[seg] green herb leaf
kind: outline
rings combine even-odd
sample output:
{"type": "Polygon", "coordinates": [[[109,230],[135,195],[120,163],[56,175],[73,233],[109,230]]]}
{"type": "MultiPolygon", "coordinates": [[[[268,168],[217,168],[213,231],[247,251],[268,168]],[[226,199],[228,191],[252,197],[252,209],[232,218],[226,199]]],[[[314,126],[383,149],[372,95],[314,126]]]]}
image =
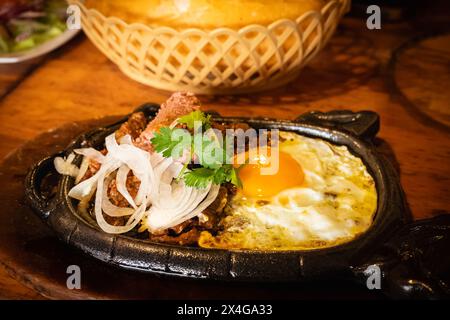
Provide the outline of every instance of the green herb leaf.
{"type": "Polygon", "coordinates": [[[210,122],[211,115],[204,115],[206,114],[199,110],[197,110],[179,118],[178,121],[179,123],[184,124],[190,129],[194,129],[194,126],[195,122],[201,122],[202,124],[203,129],[208,129],[211,127],[210,122]]]}
{"type": "Polygon", "coordinates": [[[239,177],[238,172],[239,170],[233,167],[230,173],[230,182],[239,188],[241,188],[243,187],[242,182],[239,177]]]}
{"type": "Polygon", "coordinates": [[[230,181],[229,172],[229,165],[224,165],[216,170],[213,179],[213,183],[219,185],[226,182],[230,181]]]}
{"type": "MultiPolygon", "coordinates": [[[[151,140],[151,142],[154,147],[156,151],[162,153],[163,156],[167,158],[172,156],[176,157],[180,157],[183,149],[190,148],[191,144],[191,139],[184,139],[182,131],[179,132],[182,133],[178,135],[178,139],[172,139],[175,130],[183,130],[176,128],[162,127],[155,135],[151,140]],[[179,154],[175,155],[173,153],[175,147],[179,146],[179,154]]],[[[189,135],[189,132],[185,132],[186,135],[189,135]]]]}
{"type": "Polygon", "coordinates": [[[203,168],[196,168],[190,171],[187,171],[184,175],[184,181],[187,186],[198,188],[205,188],[212,182],[214,178],[215,172],[214,170],[202,167],[203,168]]]}
{"type": "Polygon", "coordinates": [[[199,188],[204,188],[208,186],[208,184],[213,183],[219,185],[228,182],[232,183],[238,187],[242,188],[242,184],[239,178],[238,173],[238,169],[234,168],[231,164],[226,164],[215,170],[208,168],[203,167],[194,169],[185,173],[184,176],[184,181],[187,186],[199,188]]]}
{"type": "Polygon", "coordinates": [[[202,166],[207,168],[214,169],[214,170],[218,169],[222,166],[224,162],[223,160],[224,156],[223,157],[224,150],[215,142],[211,141],[208,137],[203,137],[202,156],[198,155],[199,162],[202,166]]]}
{"type": "MultiPolygon", "coordinates": [[[[151,140],[156,151],[161,153],[165,157],[173,156],[174,147],[178,146],[182,149],[195,152],[201,167],[190,170],[187,169],[187,164],[185,165],[178,178],[182,178],[187,186],[198,188],[205,188],[211,183],[219,185],[228,182],[230,182],[239,187],[243,187],[238,175],[239,168],[235,168],[232,164],[228,164],[234,155],[231,151],[230,155],[225,149],[227,145],[226,140],[223,146],[220,141],[216,141],[215,136],[206,134],[204,135],[194,132],[193,135],[185,130],[189,139],[179,138],[181,139],[173,140],[174,130],[182,130],[176,128],[162,127],[151,140]]],[[[200,122],[204,130],[211,129],[210,115],[206,115],[200,111],[194,111],[178,119],[179,123],[184,124],[190,129],[194,129],[195,122],[200,122]]],[[[230,137],[225,137],[225,139],[230,139],[230,137]]]]}

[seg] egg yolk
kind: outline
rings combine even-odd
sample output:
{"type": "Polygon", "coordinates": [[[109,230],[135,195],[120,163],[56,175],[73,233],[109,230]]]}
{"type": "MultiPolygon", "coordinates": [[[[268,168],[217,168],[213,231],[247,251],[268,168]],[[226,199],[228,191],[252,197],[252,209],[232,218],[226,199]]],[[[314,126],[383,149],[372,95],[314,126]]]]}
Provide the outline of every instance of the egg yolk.
{"type": "MultiPolygon", "coordinates": [[[[243,186],[242,191],[245,196],[255,198],[266,199],[271,197],[286,189],[287,189],[299,186],[304,182],[304,174],[301,165],[287,153],[277,149],[270,152],[278,152],[273,155],[278,156],[279,162],[277,171],[273,174],[267,175],[261,174],[261,168],[267,167],[271,167],[271,156],[265,156],[257,154],[244,166],[239,171],[239,177],[241,180],[243,186]]],[[[246,159],[250,158],[247,151],[246,153],[246,159]]]]}

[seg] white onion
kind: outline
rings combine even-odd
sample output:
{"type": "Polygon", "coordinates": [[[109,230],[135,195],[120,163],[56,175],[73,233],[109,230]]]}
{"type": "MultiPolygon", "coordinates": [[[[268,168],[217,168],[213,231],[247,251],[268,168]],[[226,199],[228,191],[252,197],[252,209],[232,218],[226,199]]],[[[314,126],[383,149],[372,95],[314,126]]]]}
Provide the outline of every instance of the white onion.
{"type": "MultiPolygon", "coordinates": [[[[177,178],[183,166],[179,163],[174,162],[171,158],[167,158],[162,162],[155,168],[155,172],[159,178],[159,186],[154,195],[152,202],[153,206],[158,206],[162,200],[167,207],[176,206],[180,201],[174,201],[170,202],[166,201],[170,198],[172,191],[172,183],[175,178],[177,178]]],[[[184,192],[191,191],[186,188],[183,188],[179,191],[184,192]]]]}
{"type": "Polygon", "coordinates": [[[79,149],[75,149],[74,151],[76,154],[83,155],[83,157],[78,174],[75,179],[75,183],[78,184],[85,175],[87,171],[89,168],[89,164],[91,160],[96,161],[94,162],[102,163],[104,160],[105,156],[99,151],[93,148],[83,148],[79,149]]]}
{"type": "Polygon", "coordinates": [[[79,200],[84,199],[95,192],[95,204],[94,209],[97,222],[101,229],[106,232],[115,234],[128,232],[132,229],[148,214],[147,223],[150,231],[165,229],[172,227],[198,215],[212,203],[218,194],[219,186],[211,185],[203,189],[192,188],[185,185],[183,181],[176,181],[183,167],[183,162],[175,161],[171,158],[165,158],[159,153],[151,154],[133,145],[131,137],[127,135],[121,138],[118,144],[113,133],[105,139],[105,145],[108,152],[106,156],[91,148],[77,149],[76,152],[85,156],[82,163],[83,171],[87,171],[84,159],[93,159],[101,164],[99,171],[90,178],[74,186],[69,192],[69,196],[79,200]],[[108,187],[115,172],[117,191],[124,197],[131,207],[124,208],[113,205],[108,196],[108,187]],[[132,197],[126,186],[127,178],[130,171],[141,182],[135,198],[132,197]],[[115,217],[129,216],[125,226],[113,226],[106,221],[103,214],[115,217]],[[150,209],[147,212],[147,207],[151,205],[150,209]]]}
{"type": "Polygon", "coordinates": [[[133,144],[132,139],[133,138],[129,135],[126,135],[122,137],[119,141],[120,144],[126,144],[131,145],[133,144]]]}
{"type": "Polygon", "coordinates": [[[101,163],[104,161],[105,157],[101,152],[93,148],[82,148],[80,149],[75,149],[74,152],[78,154],[88,158],[88,159],[93,160],[99,163],[101,163]]]}
{"type": "Polygon", "coordinates": [[[112,161],[106,161],[100,168],[98,172],[88,179],[83,181],[75,186],[69,191],[68,195],[73,198],[80,200],[84,198],[93,192],[97,186],[96,185],[100,177],[104,177],[105,175],[115,171],[120,167],[120,162],[116,161],[117,160],[112,159],[112,161]]]}
{"type": "Polygon", "coordinates": [[[104,219],[103,215],[102,206],[102,202],[104,190],[104,184],[105,176],[103,173],[98,179],[96,196],[95,201],[94,209],[97,222],[102,230],[108,233],[115,234],[125,233],[133,229],[137,224],[141,220],[145,214],[145,204],[142,204],[131,216],[128,221],[128,222],[132,221],[133,222],[124,226],[114,226],[110,224],[104,219]]]}
{"type": "Polygon", "coordinates": [[[118,160],[125,164],[132,170],[134,175],[140,180],[142,185],[150,188],[153,184],[148,184],[148,180],[155,181],[155,175],[151,163],[150,154],[147,152],[132,145],[124,144],[118,145],[113,134],[106,138],[105,143],[108,153],[118,160]]]}
{"type": "Polygon", "coordinates": [[[158,153],[155,152],[151,157],[151,163],[152,167],[156,169],[156,167],[166,159],[162,154],[158,153]]]}
{"type": "Polygon", "coordinates": [[[76,156],[72,153],[66,158],[68,159],[65,159],[61,157],[55,157],[54,160],[54,165],[57,172],[63,175],[69,175],[67,176],[77,177],[79,172],[79,168],[75,165],[71,163],[75,157],[76,156]]]}
{"type": "Polygon", "coordinates": [[[196,199],[197,200],[187,203],[176,210],[166,210],[165,208],[161,207],[152,206],[149,211],[146,221],[148,229],[152,232],[158,231],[173,227],[202,213],[217,197],[220,186],[216,185],[212,185],[208,191],[198,191],[196,199]],[[201,199],[199,203],[197,199],[201,199]]]}
{"type": "Polygon", "coordinates": [[[203,189],[199,189],[188,187],[181,181],[179,182],[175,181],[183,167],[181,163],[174,161],[170,158],[168,158],[162,162],[155,169],[156,174],[160,174],[159,185],[159,189],[156,194],[154,199],[152,199],[152,206],[148,212],[147,225],[150,231],[158,231],[172,227],[197,215],[204,209],[198,211],[198,208],[208,199],[207,207],[216,197],[217,193],[214,194],[216,188],[214,187],[214,192],[210,193],[211,185],[203,189]]]}
{"type": "Polygon", "coordinates": [[[150,160],[150,155],[146,152],[130,144],[131,140],[125,137],[121,139],[122,145],[117,144],[114,133],[106,138],[105,143],[108,152],[107,157],[105,162],[102,167],[111,159],[112,163],[116,161],[120,164],[117,171],[116,182],[119,193],[132,205],[134,209],[126,208],[120,208],[114,205],[109,201],[107,193],[107,185],[105,185],[105,179],[107,182],[107,174],[101,174],[97,181],[97,189],[95,201],[95,213],[97,222],[102,229],[106,232],[115,234],[128,232],[136,226],[142,219],[146,212],[147,198],[150,193],[151,186],[154,181],[154,175],[150,160]],[[131,169],[134,175],[141,181],[138,194],[141,194],[141,205],[137,207],[135,201],[128,192],[126,185],[127,176],[131,169]],[[103,216],[103,210],[107,214],[113,216],[121,216],[130,215],[130,216],[125,226],[114,226],[107,223],[103,216]]]}
{"type": "Polygon", "coordinates": [[[174,221],[174,225],[177,225],[181,223],[194,217],[198,216],[207,208],[212,204],[217,197],[219,192],[220,186],[218,185],[214,185],[214,183],[211,187],[209,192],[206,198],[192,211],[188,214],[183,216],[180,220],[174,221]]]}
{"type": "Polygon", "coordinates": [[[83,157],[80,167],[79,172],[75,179],[75,184],[78,184],[85,175],[87,171],[89,168],[89,160],[87,157],[83,157]]]}

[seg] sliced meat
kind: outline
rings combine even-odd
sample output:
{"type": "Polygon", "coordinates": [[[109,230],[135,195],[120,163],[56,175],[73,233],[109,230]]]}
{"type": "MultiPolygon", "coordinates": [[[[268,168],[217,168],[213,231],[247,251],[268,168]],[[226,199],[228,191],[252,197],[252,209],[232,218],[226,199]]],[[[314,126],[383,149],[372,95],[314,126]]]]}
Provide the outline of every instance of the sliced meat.
{"type": "Polygon", "coordinates": [[[198,220],[197,218],[194,218],[187,220],[171,228],[170,229],[171,233],[173,233],[177,235],[181,234],[184,231],[198,225],[198,220]]]}
{"type": "Polygon", "coordinates": [[[200,235],[201,231],[196,228],[195,228],[190,229],[190,230],[180,234],[181,235],[173,236],[167,234],[159,235],[153,235],[151,233],[149,239],[152,241],[164,243],[168,244],[181,245],[197,245],[200,235]]]}
{"type": "Polygon", "coordinates": [[[145,129],[147,125],[147,120],[143,112],[138,112],[132,114],[125,123],[122,124],[120,128],[116,131],[115,135],[117,140],[118,140],[124,136],[129,135],[134,139],[138,138],[145,129]]]}
{"type": "MultiPolygon", "coordinates": [[[[110,183],[108,187],[108,196],[112,204],[119,207],[128,207],[129,205],[128,201],[122,196],[117,189],[116,183],[116,179],[113,179],[110,183]]],[[[140,180],[130,172],[127,177],[127,181],[126,183],[127,189],[133,198],[136,196],[140,186],[140,180]]]]}
{"type": "Polygon", "coordinates": [[[81,182],[90,178],[100,169],[101,164],[93,160],[89,160],[89,163],[88,168],[85,174],[81,179],[80,182],[81,182]]]}
{"type": "Polygon", "coordinates": [[[125,225],[128,219],[128,217],[112,217],[105,214],[103,214],[104,218],[107,222],[107,223],[112,225],[115,226],[121,226],[125,225]]]}
{"type": "Polygon", "coordinates": [[[199,110],[200,106],[200,102],[194,94],[190,92],[177,92],[172,95],[165,103],[163,103],[155,118],[150,122],[145,131],[156,131],[161,127],[170,125],[173,121],[180,117],[190,113],[193,111],[199,110]]]}
{"type": "Polygon", "coordinates": [[[199,226],[206,229],[213,230],[217,228],[219,223],[222,216],[223,210],[227,203],[228,199],[228,190],[225,186],[221,186],[218,194],[216,198],[211,205],[201,213],[206,217],[206,220],[199,219],[199,226]]]}
{"type": "Polygon", "coordinates": [[[150,141],[153,136],[154,132],[158,131],[161,127],[170,125],[178,118],[189,113],[200,109],[200,102],[194,94],[189,92],[176,92],[166,102],[162,104],[160,109],[155,117],[148,125],[142,133],[141,136],[136,139],[135,144],[142,149],[150,152],[153,150],[150,141]]]}

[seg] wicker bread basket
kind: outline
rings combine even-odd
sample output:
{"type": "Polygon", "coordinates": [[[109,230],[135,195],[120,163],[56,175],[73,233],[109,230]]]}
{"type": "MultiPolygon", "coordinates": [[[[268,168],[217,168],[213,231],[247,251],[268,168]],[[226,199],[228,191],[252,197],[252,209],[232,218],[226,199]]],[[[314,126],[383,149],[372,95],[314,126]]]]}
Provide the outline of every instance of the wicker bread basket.
{"type": "Polygon", "coordinates": [[[73,4],[77,4],[81,10],[81,19],[83,29],[92,42],[129,77],[146,85],[172,91],[186,90],[201,94],[231,94],[264,90],[282,85],[297,77],[301,68],[309,62],[322,48],[333,34],[340,19],[349,9],[351,0],[331,0],[319,11],[306,12],[295,20],[283,19],[275,21],[268,26],[258,25],[249,25],[237,30],[226,28],[217,28],[212,30],[188,29],[178,30],[167,27],[150,27],[141,23],[127,23],[116,17],[106,17],[96,9],[88,9],[79,0],[69,0],[73,4]]]}

